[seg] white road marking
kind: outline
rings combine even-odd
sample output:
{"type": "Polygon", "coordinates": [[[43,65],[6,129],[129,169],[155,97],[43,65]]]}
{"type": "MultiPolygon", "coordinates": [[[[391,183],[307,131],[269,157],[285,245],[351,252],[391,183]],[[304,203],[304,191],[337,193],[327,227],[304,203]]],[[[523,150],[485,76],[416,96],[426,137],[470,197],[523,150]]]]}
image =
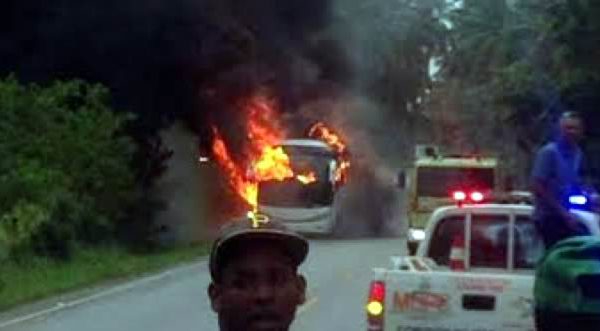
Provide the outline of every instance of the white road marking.
{"type": "Polygon", "coordinates": [[[113,287],[104,291],[99,292],[89,296],[67,302],[59,302],[53,307],[45,309],[18,317],[4,322],[0,321],[0,329],[19,324],[35,319],[44,317],[60,311],[95,301],[105,297],[130,290],[136,287],[158,281],[174,274],[198,267],[198,262],[190,265],[168,270],[156,275],[150,276],[124,284],[113,287]]]}

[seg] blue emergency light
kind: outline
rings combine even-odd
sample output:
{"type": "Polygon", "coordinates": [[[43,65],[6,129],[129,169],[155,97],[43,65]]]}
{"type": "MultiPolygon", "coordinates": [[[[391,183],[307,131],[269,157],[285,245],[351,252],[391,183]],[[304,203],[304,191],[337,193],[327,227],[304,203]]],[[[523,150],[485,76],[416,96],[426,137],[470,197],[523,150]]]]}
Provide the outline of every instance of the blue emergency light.
{"type": "Polygon", "coordinates": [[[588,202],[588,200],[586,196],[582,195],[571,195],[573,196],[569,196],[569,203],[574,206],[583,206],[587,204],[588,202]]]}

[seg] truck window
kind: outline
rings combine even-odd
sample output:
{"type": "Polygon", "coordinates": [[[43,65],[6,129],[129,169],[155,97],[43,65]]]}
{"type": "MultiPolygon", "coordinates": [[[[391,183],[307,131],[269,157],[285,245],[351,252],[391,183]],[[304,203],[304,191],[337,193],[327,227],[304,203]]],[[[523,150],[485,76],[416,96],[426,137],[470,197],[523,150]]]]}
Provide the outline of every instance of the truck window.
{"type": "Polygon", "coordinates": [[[442,219],[438,224],[431,237],[428,255],[433,260],[439,265],[448,267],[451,248],[453,240],[458,236],[464,236],[464,223],[465,215],[460,216],[453,216],[442,219]]]}
{"type": "Polygon", "coordinates": [[[475,268],[479,267],[492,268],[508,268],[507,259],[509,227],[509,218],[505,215],[472,215],[471,234],[470,266],[475,268]]]}
{"type": "Polygon", "coordinates": [[[517,269],[533,269],[544,251],[544,246],[531,218],[527,216],[517,216],[515,226],[515,236],[514,241],[515,245],[514,250],[514,267],[517,269]]]}

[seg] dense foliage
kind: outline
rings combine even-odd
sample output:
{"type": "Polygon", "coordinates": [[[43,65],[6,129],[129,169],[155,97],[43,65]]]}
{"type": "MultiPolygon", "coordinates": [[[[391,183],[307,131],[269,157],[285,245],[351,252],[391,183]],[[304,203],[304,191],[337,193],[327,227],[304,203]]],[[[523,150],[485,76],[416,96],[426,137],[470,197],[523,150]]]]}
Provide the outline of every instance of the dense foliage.
{"type": "MultiPolygon", "coordinates": [[[[463,127],[474,140],[495,148],[515,138],[514,142],[523,153],[531,155],[536,147],[555,133],[554,123],[559,113],[565,110],[575,110],[583,113],[588,123],[597,123],[600,117],[596,109],[600,100],[600,24],[597,19],[600,14],[600,3],[592,0],[511,1],[474,0],[465,2],[448,12],[447,19],[451,24],[449,49],[443,60],[442,82],[438,85],[438,89],[452,91],[464,120],[463,127]],[[475,132],[483,127],[486,132],[475,132]]],[[[590,125],[588,129],[589,134],[588,149],[593,150],[600,136],[598,128],[590,125]]]]}
{"type": "Polygon", "coordinates": [[[98,85],[91,85],[78,81],[58,82],[46,87],[34,85],[23,86],[11,77],[0,82],[0,251],[4,256],[27,253],[34,253],[59,257],[68,257],[73,244],[97,242],[114,237],[118,222],[123,221],[135,198],[134,172],[131,165],[135,149],[132,140],[122,133],[127,117],[115,113],[108,107],[109,95],[106,89],[98,85]]]}

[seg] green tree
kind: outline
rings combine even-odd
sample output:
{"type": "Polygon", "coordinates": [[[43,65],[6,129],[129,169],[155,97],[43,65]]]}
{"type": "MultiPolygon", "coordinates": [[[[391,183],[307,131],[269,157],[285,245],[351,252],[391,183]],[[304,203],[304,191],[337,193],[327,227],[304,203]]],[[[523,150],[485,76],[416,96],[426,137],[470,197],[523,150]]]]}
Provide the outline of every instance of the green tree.
{"type": "MultiPolygon", "coordinates": [[[[552,124],[559,112],[567,108],[581,111],[592,120],[598,117],[593,109],[599,98],[599,59],[598,55],[600,26],[596,19],[600,13],[600,4],[591,0],[512,1],[472,0],[453,7],[448,12],[447,18],[451,25],[449,52],[443,56],[441,82],[436,88],[447,91],[436,95],[453,95],[458,101],[462,126],[475,141],[495,149],[509,148],[505,141],[510,141],[526,156],[520,166],[523,172],[536,147],[552,134],[552,124]]],[[[510,154],[515,151],[510,145],[510,154]]]]}
{"type": "Polygon", "coordinates": [[[127,119],[124,115],[117,115],[108,107],[109,95],[106,89],[98,85],[92,85],[79,81],[57,82],[45,87],[34,85],[22,86],[13,77],[0,82],[0,204],[0,244],[9,250],[22,251],[34,250],[39,253],[68,257],[69,245],[77,241],[91,243],[111,237],[118,222],[124,221],[128,207],[134,202],[135,183],[131,163],[135,149],[130,139],[122,133],[127,119]]]}

